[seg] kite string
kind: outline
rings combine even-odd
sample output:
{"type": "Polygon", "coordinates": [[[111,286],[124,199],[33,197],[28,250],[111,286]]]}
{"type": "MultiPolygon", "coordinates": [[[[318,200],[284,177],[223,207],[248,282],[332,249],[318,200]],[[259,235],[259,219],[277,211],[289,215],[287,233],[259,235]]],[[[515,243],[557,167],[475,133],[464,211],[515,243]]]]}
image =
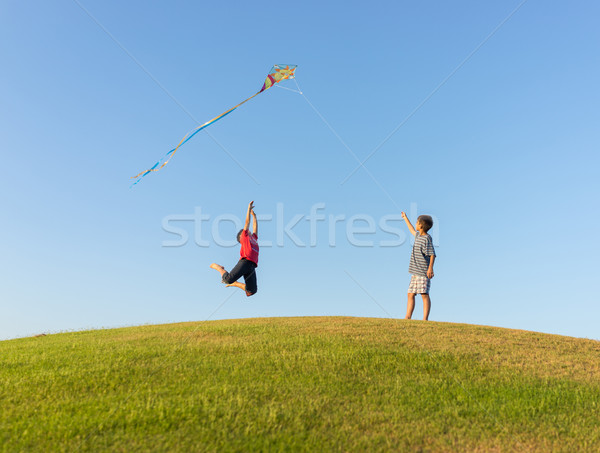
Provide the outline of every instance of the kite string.
{"type": "Polygon", "coordinates": [[[295,77],[293,77],[293,79],[298,89],[298,91],[302,96],[303,94],[303,93],[295,77]]]}
{"type": "Polygon", "coordinates": [[[307,97],[303,92],[298,83],[295,77],[294,79],[295,84],[298,88],[298,93],[302,95],[302,96],[313,110],[339,141],[350,153],[359,163],[360,161],[356,155],[352,150],[333,127],[307,97]]]}
{"type": "Polygon", "coordinates": [[[338,133],[324,117],[321,113],[304,94],[295,77],[293,77],[294,82],[299,90],[292,89],[278,85],[276,85],[280,88],[284,89],[300,94],[306,101],[323,122],[331,131],[347,150],[357,158],[354,153],[344,141],[338,133]]]}
{"type": "MultiPolygon", "coordinates": [[[[279,85],[276,85],[276,87],[286,90],[294,92],[294,93],[303,94],[301,91],[292,89],[290,88],[279,85]]],[[[295,77],[294,80],[295,82],[295,77]]]]}

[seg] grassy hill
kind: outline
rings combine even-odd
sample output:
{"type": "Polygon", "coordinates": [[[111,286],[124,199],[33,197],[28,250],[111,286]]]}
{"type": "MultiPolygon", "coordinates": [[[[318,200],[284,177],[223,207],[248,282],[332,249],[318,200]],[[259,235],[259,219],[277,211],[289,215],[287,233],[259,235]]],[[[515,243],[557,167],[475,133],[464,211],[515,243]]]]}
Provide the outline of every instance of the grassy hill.
{"type": "Polygon", "coordinates": [[[0,342],[0,451],[324,451],[600,451],[600,342],[538,333],[469,325],[371,318],[311,317],[307,318],[268,318],[188,323],[69,333],[0,342]]]}

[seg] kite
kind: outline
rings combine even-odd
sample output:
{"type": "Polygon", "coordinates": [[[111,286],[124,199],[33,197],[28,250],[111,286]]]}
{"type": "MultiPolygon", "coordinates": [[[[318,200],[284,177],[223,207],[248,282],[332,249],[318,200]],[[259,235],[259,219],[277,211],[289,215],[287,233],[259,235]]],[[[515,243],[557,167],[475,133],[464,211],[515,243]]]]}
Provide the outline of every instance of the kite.
{"type": "Polygon", "coordinates": [[[269,72],[261,89],[256,93],[220,115],[197,127],[184,136],[177,146],[171,150],[160,160],[150,168],[141,172],[131,179],[137,179],[132,186],[138,183],[143,177],[152,172],[158,171],[166,165],[178,149],[195,135],[202,130],[216,122],[232,112],[246,102],[283,80],[294,78],[297,65],[274,65],[269,72]]]}

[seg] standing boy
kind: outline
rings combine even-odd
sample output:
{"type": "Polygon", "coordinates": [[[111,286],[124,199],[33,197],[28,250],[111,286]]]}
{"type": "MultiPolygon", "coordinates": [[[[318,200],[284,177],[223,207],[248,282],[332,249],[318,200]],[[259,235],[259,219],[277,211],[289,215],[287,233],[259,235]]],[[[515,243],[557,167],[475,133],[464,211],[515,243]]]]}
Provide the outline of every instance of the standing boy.
{"type": "Polygon", "coordinates": [[[411,279],[408,290],[408,296],[407,311],[405,319],[411,319],[415,305],[415,298],[416,294],[421,294],[423,300],[424,320],[428,320],[431,305],[431,301],[429,296],[430,282],[434,275],[433,266],[436,256],[431,236],[427,233],[433,225],[433,220],[431,216],[425,215],[419,215],[415,229],[403,211],[401,214],[410,232],[415,238],[409,265],[409,272],[411,275],[411,279]]]}
{"type": "Polygon", "coordinates": [[[222,282],[229,286],[234,286],[244,290],[247,296],[251,296],[257,292],[257,282],[255,270],[258,264],[258,257],[259,251],[257,231],[258,227],[257,218],[254,212],[254,207],[252,200],[248,206],[245,224],[244,228],[237,233],[237,241],[241,244],[240,259],[231,272],[227,272],[223,267],[217,264],[213,263],[210,267],[216,270],[221,274],[222,282]],[[253,219],[253,229],[252,233],[249,232],[250,215],[253,219]],[[237,281],[242,275],[244,278],[244,284],[237,281]]]}

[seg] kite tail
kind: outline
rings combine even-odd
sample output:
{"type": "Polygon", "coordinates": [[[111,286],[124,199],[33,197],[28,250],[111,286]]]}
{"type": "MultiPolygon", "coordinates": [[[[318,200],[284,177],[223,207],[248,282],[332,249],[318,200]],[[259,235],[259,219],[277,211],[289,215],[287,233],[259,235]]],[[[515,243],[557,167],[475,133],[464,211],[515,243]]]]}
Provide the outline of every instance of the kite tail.
{"type": "Polygon", "coordinates": [[[186,134],[175,148],[169,151],[162,159],[157,162],[150,168],[139,173],[130,179],[137,179],[130,187],[134,186],[144,177],[149,173],[158,171],[166,166],[178,149],[200,131],[221,119],[236,109],[256,96],[282,80],[293,78],[295,73],[296,65],[274,65],[267,77],[261,89],[256,93],[220,115],[201,125],[186,134]]]}
{"type": "Polygon", "coordinates": [[[226,116],[242,105],[262,92],[260,91],[243,101],[227,111],[191,131],[187,133],[175,148],[171,150],[160,160],[152,167],[139,173],[130,179],[138,179],[130,186],[132,187],[138,183],[143,177],[152,172],[158,171],[168,164],[168,163],[178,149],[200,131],[226,116]]]}

